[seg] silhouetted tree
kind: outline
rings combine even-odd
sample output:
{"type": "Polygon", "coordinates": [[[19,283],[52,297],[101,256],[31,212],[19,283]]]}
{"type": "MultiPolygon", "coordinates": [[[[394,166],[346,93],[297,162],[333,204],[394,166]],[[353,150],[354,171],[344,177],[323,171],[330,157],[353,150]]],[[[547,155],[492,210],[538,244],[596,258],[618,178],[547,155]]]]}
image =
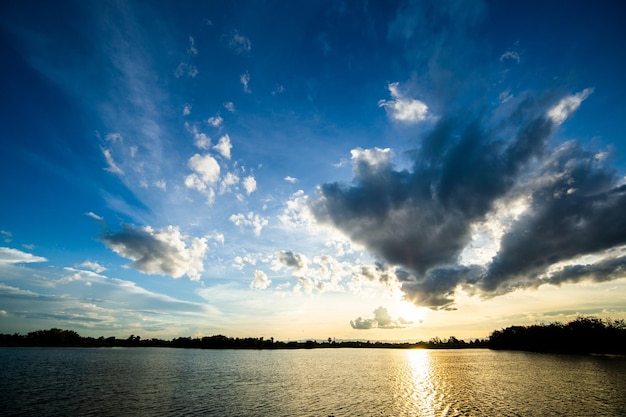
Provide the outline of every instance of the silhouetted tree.
{"type": "Polygon", "coordinates": [[[553,352],[576,353],[626,353],[626,327],[622,321],[605,321],[592,317],[580,317],[566,324],[558,323],[540,324],[528,326],[512,326],[508,328],[492,332],[489,339],[488,346],[493,349],[502,349],[553,352]]]}

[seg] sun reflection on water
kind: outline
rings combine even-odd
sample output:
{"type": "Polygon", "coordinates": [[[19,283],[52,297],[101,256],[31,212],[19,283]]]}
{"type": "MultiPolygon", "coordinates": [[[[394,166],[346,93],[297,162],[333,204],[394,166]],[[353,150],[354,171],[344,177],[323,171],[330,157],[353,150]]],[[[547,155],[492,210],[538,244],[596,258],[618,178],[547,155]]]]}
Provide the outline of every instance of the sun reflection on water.
{"type": "Polygon", "coordinates": [[[437,394],[435,376],[432,357],[428,350],[407,350],[406,354],[407,372],[409,377],[405,379],[405,383],[409,385],[404,390],[409,394],[407,407],[413,411],[417,411],[420,416],[434,416],[437,410],[442,408],[441,400],[437,394]]]}

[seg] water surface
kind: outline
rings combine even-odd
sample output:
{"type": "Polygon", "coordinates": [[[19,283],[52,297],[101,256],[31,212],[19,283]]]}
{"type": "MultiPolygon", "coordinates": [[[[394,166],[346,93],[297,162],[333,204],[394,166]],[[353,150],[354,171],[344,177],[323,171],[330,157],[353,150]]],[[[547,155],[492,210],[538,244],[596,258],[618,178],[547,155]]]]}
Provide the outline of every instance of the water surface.
{"type": "Polygon", "coordinates": [[[605,356],[571,356],[485,350],[314,349],[310,350],[191,350],[160,348],[126,348],[92,349],[70,348],[0,348],[0,415],[151,416],[191,415],[238,416],[610,416],[626,416],[626,358],[605,356]]]}

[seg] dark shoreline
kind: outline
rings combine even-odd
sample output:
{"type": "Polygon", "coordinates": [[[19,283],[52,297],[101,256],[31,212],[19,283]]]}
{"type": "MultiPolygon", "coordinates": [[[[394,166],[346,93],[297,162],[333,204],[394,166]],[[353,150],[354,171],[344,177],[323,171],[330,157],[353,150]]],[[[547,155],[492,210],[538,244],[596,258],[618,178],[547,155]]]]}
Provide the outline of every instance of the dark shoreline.
{"type": "Polygon", "coordinates": [[[347,348],[444,349],[488,348],[496,350],[513,350],[552,353],[581,354],[626,354],[626,320],[603,320],[592,317],[581,317],[566,324],[560,323],[539,324],[527,326],[513,326],[492,332],[488,339],[478,339],[468,342],[458,339],[453,336],[447,339],[434,338],[427,342],[421,341],[413,343],[405,342],[335,341],[330,338],[324,341],[315,340],[297,341],[276,341],[272,338],[233,338],[221,335],[210,336],[199,338],[181,337],[170,340],[156,339],[143,339],[139,336],[132,335],[125,339],[120,339],[113,337],[82,337],[75,331],[55,328],[31,332],[25,335],[15,334],[0,334],[0,347],[84,347],[88,348],[107,347],[160,347],[198,349],[294,349],[347,348]]]}
{"type": "Polygon", "coordinates": [[[126,339],[120,339],[113,337],[103,338],[82,337],[72,330],[53,329],[47,330],[41,330],[24,335],[16,334],[0,334],[0,347],[84,347],[88,348],[109,347],[156,347],[198,349],[249,349],[253,350],[268,349],[291,349],[384,348],[409,349],[444,349],[487,348],[487,340],[477,340],[466,342],[452,337],[446,340],[434,339],[428,342],[402,343],[360,341],[336,341],[332,340],[322,341],[313,340],[299,341],[276,341],[272,338],[268,339],[261,338],[234,338],[218,335],[199,338],[181,337],[170,340],[156,339],[143,339],[139,336],[132,335],[126,339]]]}

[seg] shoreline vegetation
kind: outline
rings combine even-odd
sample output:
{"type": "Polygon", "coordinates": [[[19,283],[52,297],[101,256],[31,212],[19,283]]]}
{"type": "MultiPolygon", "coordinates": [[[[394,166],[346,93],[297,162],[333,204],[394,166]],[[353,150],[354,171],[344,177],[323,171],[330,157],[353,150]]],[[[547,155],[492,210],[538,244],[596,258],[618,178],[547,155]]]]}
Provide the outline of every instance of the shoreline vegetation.
{"type": "Polygon", "coordinates": [[[207,336],[202,338],[180,337],[171,340],[155,339],[143,339],[139,336],[132,335],[125,339],[119,339],[115,337],[82,337],[75,331],[55,328],[35,331],[24,335],[18,333],[10,334],[0,334],[0,347],[155,347],[213,349],[301,349],[324,348],[388,348],[411,349],[443,349],[488,348],[496,350],[517,350],[539,352],[585,354],[591,353],[606,354],[626,354],[626,320],[604,320],[592,317],[580,317],[566,324],[556,322],[522,326],[513,326],[492,332],[488,339],[476,339],[468,342],[452,336],[447,339],[433,338],[428,341],[406,342],[335,341],[331,337],[323,341],[317,340],[295,341],[276,341],[272,338],[233,338],[222,335],[207,336]]]}

